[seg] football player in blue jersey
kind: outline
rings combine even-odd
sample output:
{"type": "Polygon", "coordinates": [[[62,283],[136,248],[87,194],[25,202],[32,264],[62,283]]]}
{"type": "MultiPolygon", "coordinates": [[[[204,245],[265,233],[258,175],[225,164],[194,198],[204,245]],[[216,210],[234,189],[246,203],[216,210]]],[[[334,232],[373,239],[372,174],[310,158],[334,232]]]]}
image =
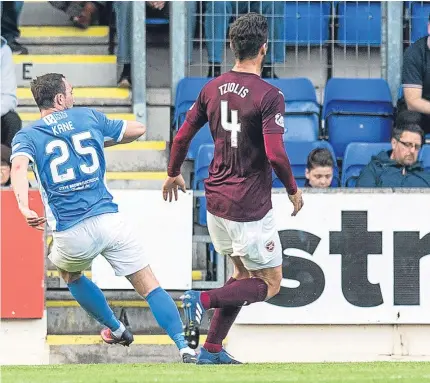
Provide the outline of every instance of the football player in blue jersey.
{"type": "Polygon", "coordinates": [[[62,74],[49,73],[34,79],[31,84],[32,93],[41,113],[42,118],[16,133],[12,145],[12,168],[11,172],[12,184],[21,212],[31,227],[42,229],[46,220],[53,231],[54,245],[49,258],[59,270],[72,295],[89,314],[106,327],[101,332],[102,339],[107,343],[128,346],[133,342],[133,335],[115,316],[100,289],[82,274],[98,254],[102,254],[111,265],[118,276],[126,276],[139,294],[146,299],[158,323],[168,334],[176,344],[184,363],[195,363],[195,351],[189,348],[183,334],[183,325],[177,308],[171,297],[159,285],[146,259],[138,236],[118,211],[118,207],[105,184],[106,163],[103,146],[130,143],[145,133],[145,128],[141,123],[134,121],[110,120],[102,113],[90,108],[74,107],[73,88],[62,74]],[[47,217],[41,217],[29,207],[27,170],[30,163],[36,176],[47,217]]]}

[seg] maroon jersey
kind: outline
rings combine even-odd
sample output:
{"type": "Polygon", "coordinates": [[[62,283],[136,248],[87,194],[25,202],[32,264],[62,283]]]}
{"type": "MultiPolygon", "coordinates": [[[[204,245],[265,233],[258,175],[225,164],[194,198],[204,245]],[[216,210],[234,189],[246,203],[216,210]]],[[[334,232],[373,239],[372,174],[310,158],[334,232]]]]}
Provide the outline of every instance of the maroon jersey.
{"type": "Polygon", "coordinates": [[[272,169],[266,154],[263,134],[283,134],[285,106],[283,94],[275,87],[263,80],[257,75],[249,73],[230,71],[209,82],[202,90],[197,100],[187,113],[186,122],[195,127],[201,127],[208,121],[215,145],[214,158],[209,168],[209,176],[204,183],[207,200],[207,210],[214,215],[234,221],[253,221],[262,219],[272,207],[271,197],[272,179],[272,169]]]}

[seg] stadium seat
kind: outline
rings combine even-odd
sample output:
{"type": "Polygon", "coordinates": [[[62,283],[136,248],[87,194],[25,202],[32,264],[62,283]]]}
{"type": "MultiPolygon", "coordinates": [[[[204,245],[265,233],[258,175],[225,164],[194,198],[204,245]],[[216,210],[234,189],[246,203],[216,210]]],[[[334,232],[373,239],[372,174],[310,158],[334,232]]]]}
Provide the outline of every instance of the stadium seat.
{"type": "MultiPolygon", "coordinates": [[[[332,183],[332,187],[339,186],[340,182],[339,177],[339,171],[335,159],[335,155],[332,146],[326,141],[315,141],[313,142],[286,142],[285,145],[288,156],[290,161],[293,174],[299,187],[303,187],[306,181],[305,174],[307,163],[307,157],[312,150],[316,148],[327,148],[332,154],[334,162],[334,175],[332,183]]],[[[282,188],[284,187],[281,181],[277,177],[273,171],[272,174],[273,178],[272,183],[272,188],[282,188]]]]}
{"type": "Polygon", "coordinates": [[[388,151],[392,148],[390,143],[361,143],[355,142],[349,144],[346,149],[342,165],[342,174],[341,183],[342,187],[354,187],[357,179],[362,169],[371,161],[371,157],[376,155],[383,151],[388,151]]]}
{"type": "Polygon", "coordinates": [[[323,108],[324,132],[335,151],[337,158],[342,158],[347,145],[351,142],[388,142],[391,138],[394,110],[389,86],[384,79],[361,79],[331,78],[326,84],[323,108]]]}
{"type": "Polygon", "coordinates": [[[351,46],[381,46],[381,3],[373,1],[349,1],[343,2],[338,2],[337,9],[338,22],[337,37],[337,41],[340,45],[351,46]]]}
{"type": "MultiPolygon", "coordinates": [[[[204,190],[204,181],[208,176],[208,170],[211,162],[214,156],[214,144],[205,144],[200,146],[199,150],[198,150],[194,165],[194,173],[193,190],[204,190]]],[[[206,207],[206,197],[198,197],[197,200],[199,204],[198,215],[198,222],[200,225],[207,226],[206,207]]]]}
{"type": "Polygon", "coordinates": [[[284,141],[314,141],[318,140],[319,134],[319,126],[320,106],[317,101],[315,89],[311,81],[306,78],[284,78],[280,79],[271,79],[266,81],[280,89],[284,95],[286,104],[284,141]]]}
{"type": "Polygon", "coordinates": [[[410,39],[412,43],[425,36],[428,36],[427,26],[428,24],[428,19],[430,12],[430,1],[413,1],[409,3],[410,25],[410,39]]]}
{"type": "Polygon", "coordinates": [[[187,159],[191,160],[195,160],[200,147],[203,145],[208,144],[214,144],[213,139],[210,131],[209,124],[205,124],[197,133],[194,137],[190,144],[190,146],[187,155],[187,159]]]}
{"type": "Polygon", "coordinates": [[[430,171],[430,145],[426,144],[428,145],[424,145],[420,151],[419,155],[418,160],[422,162],[423,166],[426,171],[430,171]]]}
{"type": "Polygon", "coordinates": [[[174,120],[173,122],[176,129],[178,129],[184,121],[186,113],[188,110],[196,100],[201,90],[204,86],[210,79],[205,77],[206,78],[199,78],[184,78],[177,84],[175,103],[174,120]]]}
{"type": "Polygon", "coordinates": [[[167,18],[146,18],[146,24],[149,25],[165,25],[169,24],[169,19],[167,18]]]}
{"type": "MultiPolygon", "coordinates": [[[[186,113],[195,101],[197,98],[201,90],[210,79],[206,78],[184,78],[178,83],[177,87],[175,103],[174,119],[173,123],[175,129],[179,129],[182,124],[185,120],[186,113]]],[[[210,133],[209,126],[206,124],[196,135],[191,142],[189,150],[187,154],[187,159],[194,160],[201,144],[212,143],[214,142],[210,133]]]]}
{"type": "Polygon", "coordinates": [[[329,1],[286,1],[285,10],[285,41],[286,45],[293,46],[321,45],[326,43],[329,38],[329,24],[331,9],[331,5],[329,1]]]}

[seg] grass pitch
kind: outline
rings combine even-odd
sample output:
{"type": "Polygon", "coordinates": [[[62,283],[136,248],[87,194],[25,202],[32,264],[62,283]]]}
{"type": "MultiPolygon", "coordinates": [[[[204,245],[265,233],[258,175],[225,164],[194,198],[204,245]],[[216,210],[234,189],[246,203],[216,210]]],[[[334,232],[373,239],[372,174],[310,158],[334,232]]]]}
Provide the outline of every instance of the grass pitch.
{"type": "Polygon", "coordinates": [[[120,364],[33,366],[1,367],[1,383],[144,383],[150,382],[165,383],[185,382],[190,383],[252,383],[273,383],[277,382],[308,383],[423,383],[430,382],[430,363],[401,362],[403,363],[386,362],[388,363],[302,364],[253,364],[234,366],[201,366],[177,364],[120,364]]]}

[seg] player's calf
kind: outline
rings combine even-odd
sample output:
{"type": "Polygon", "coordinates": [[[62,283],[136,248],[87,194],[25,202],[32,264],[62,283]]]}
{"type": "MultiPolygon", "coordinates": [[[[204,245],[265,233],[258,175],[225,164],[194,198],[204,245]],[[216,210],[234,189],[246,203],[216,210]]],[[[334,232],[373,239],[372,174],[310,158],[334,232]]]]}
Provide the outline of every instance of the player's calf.
{"type": "Polygon", "coordinates": [[[166,332],[175,343],[178,348],[183,362],[186,363],[196,363],[196,357],[195,351],[189,348],[183,333],[183,324],[174,301],[166,291],[160,287],[150,267],[146,267],[132,274],[127,277],[130,281],[137,292],[146,299],[157,322],[166,332]]]}
{"type": "Polygon", "coordinates": [[[278,266],[276,267],[270,268],[250,271],[252,277],[257,278],[262,280],[266,283],[267,287],[267,295],[265,301],[273,297],[279,293],[281,285],[282,277],[282,266],[278,266]]]}

